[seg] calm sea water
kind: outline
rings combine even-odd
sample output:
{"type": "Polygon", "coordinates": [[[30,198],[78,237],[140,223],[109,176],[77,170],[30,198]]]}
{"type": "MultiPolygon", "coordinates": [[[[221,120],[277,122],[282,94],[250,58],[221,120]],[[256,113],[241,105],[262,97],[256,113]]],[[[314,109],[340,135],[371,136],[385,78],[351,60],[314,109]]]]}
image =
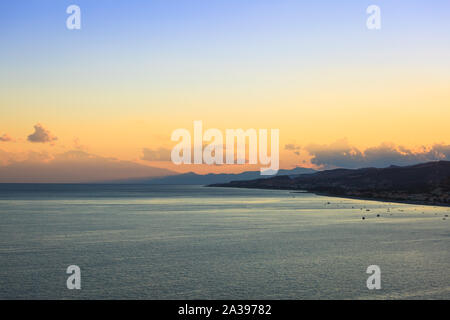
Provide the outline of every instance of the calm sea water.
{"type": "Polygon", "coordinates": [[[0,299],[334,299],[450,299],[450,218],[443,219],[450,213],[450,208],[423,206],[343,199],[282,191],[215,188],[191,186],[83,185],[0,185],[0,299]],[[73,263],[81,268],[81,290],[67,290],[66,285],[66,268],[73,263]],[[368,290],[366,285],[368,265],[381,266],[382,290],[368,290]]]}

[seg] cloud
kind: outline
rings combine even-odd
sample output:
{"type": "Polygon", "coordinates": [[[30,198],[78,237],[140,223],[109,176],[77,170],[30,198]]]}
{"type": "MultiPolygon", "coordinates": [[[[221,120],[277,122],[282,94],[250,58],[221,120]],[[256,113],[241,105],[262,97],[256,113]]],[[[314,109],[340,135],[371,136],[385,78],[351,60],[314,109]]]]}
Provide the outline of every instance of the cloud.
{"type": "MultiPolygon", "coordinates": [[[[234,161],[236,164],[238,160],[237,149],[236,143],[233,150],[230,146],[228,146],[221,144],[216,144],[212,145],[205,143],[200,147],[191,147],[191,162],[194,162],[194,155],[196,151],[202,153],[205,151],[206,147],[211,146],[212,150],[211,151],[212,156],[215,156],[215,149],[222,149],[222,153],[223,157],[222,160],[223,164],[218,164],[214,163],[214,165],[221,165],[225,164],[226,160],[227,151],[232,151],[234,155],[234,161]]],[[[164,148],[153,149],[145,148],[143,150],[143,156],[139,159],[147,161],[172,161],[171,156],[171,150],[164,148]]],[[[249,147],[250,146],[246,145],[245,157],[243,161],[248,164],[249,158],[249,147]]]]}
{"type": "Polygon", "coordinates": [[[34,133],[30,134],[27,139],[31,142],[36,143],[45,143],[55,141],[57,140],[57,137],[53,136],[50,132],[50,131],[46,129],[39,123],[34,126],[34,133]]]}
{"type": "Polygon", "coordinates": [[[332,167],[356,167],[360,165],[364,160],[363,155],[359,150],[349,145],[346,139],[342,139],[333,143],[329,145],[323,145],[311,144],[304,148],[312,155],[311,163],[315,164],[319,166],[332,167]]]}
{"type": "Polygon", "coordinates": [[[149,149],[144,147],[143,151],[143,155],[140,159],[147,161],[171,161],[171,150],[164,148],[160,148],[156,150],[149,149]]]}
{"type": "Polygon", "coordinates": [[[324,168],[334,168],[338,167],[349,168],[374,167],[386,167],[392,165],[400,165],[398,166],[410,165],[422,162],[441,160],[450,160],[450,145],[436,144],[429,148],[423,147],[419,150],[414,150],[401,146],[397,146],[391,143],[384,143],[376,147],[370,147],[363,151],[349,144],[346,139],[341,139],[329,145],[320,145],[314,144],[310,145],[305,148],[312,156],[311,163],[324,168]]]}
{"type": "Polygon", "coordinates": [[[106,181],[131,178],[156,177],[164,176],[174,174],[172,171],[165,169],[148,166],[129,161],[123,161],[112,158],[108,158],[99,156],[78,150],[73,150],[59,154],[51,155],[47,153],[30,152],[26,154],[16,154],[10,153],[0,150],[0,170],[0,183],[16,183],[25,182],[48,183],[74,183],[85,182],[106,181]]]}
{"type": "Polygon", "coordinates": [[[12,142],[15,140],[7,134],[6,133],[1,136],[0,137],[0,142],[12,142]]]}
{"type": "Polygon", "coordinates": [[[7,165],[13,162],[13,160],[14,162],[16,157],[12,153],[4,151],[0,149],[0,165],[7,165]]]}
{"type": "Polygon", "coordinates": [[[292,144],[286,144],[284,148],[286,150],[292,151],[292,152],[298,156],[300,155],[301,146],[300,145],[292,144]]]}
{"type": "Polygon", "coordinates": [[[450,160],[450,145],[436,144],[435,144],[431,150],[429,151],[431,157],[441,160],[450,160]]]}
{"type": "Polygon", "coordinates": [[[284,148],[286,150],[300,150],[301,148],[301,146],[293,144],[286,144],[284,148]]]}

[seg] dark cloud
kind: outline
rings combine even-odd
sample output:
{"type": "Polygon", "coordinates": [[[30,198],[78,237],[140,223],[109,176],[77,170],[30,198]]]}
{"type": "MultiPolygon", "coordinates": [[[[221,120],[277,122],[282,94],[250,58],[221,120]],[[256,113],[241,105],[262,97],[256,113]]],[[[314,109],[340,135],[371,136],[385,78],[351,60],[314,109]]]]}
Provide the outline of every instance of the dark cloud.
{"type": "Polygon", "coordinates": [[[286,150],[292,151],[292,152],[298,156],[300,155],[301,146],[300,145],[292,144],[286,144],[284,148],[286,150]]]}
{"type": "Polygon", "coordinates": [[[57,140],[57,137],[53,136],[50,132],[50,131],[46,129],[39,123],[34,126],[34,133],[30,134],[27,139],[31,142],[36,143],[41,143],[52,142],[57,140]]]}
{"type": "Polygon", "coordinates": [[[153,150],[148,148],[144,148],[143,151],[143,155],[140,160],[151,161],[171,161],[171,150],[164,148],[160,148],[156,150],[153,150]]]}
{"type": "Polygon", "coordinates": [[[2,134],[4,135],[0,136],[0,142],[11,142],[15,140],[7,134],[2,134]]]}
{"type": "Polygon", "coordinates": [[[450,160],[450,145],[436,144],[435,144],[429,153],[430,157],[441,160],[450,160]]]}
{"type": "Polygon", "coordinates": [[[450,160],[450,145],[437,144],[429,148],[423,148],[418,151],[388,143],[381,144],[380,146],[368,148],[362,151],[357,148],[350,145],[347,140],[343,139],[329,145],[310,145],[305,148],[310,154],[312,163],[324,168],[334,168],[338,167],[349,168],[374,167],[386,167],[392,165],[397,165],[401,166],[414,164],[423,162],[439,160],[450,160]]]}
{"type": "Polygon", "coordinates": [[[355,148],[350,146],[345,139],[334,142],[329,145],[320,145],[314,144],[308,145],[305,149],[312,155],[311,163],[315,164],[319,166],[330,167],[358,167],[364,160],[363,154],[359,150],[355,148]]]}
{"type": "Polygon", "coordinates": [[[301,146],[293,144],[286,144],[284,148],[285,150],[289,150],[293,151],[296,150],[300,150],[301,148],[301,146]]]}

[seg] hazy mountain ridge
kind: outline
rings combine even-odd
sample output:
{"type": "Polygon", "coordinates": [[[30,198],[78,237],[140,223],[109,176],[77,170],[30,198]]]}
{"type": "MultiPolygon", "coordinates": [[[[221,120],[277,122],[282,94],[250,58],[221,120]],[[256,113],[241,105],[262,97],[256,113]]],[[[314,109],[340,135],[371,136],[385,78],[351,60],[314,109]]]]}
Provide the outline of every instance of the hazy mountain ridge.
{"type": "Polygon", "coordinates": [[[402,167],[394,166],[383,168],[341,169],[328,170],[310,174],[303,174],[295,177],[279,176],[268,179],[260,179],[248,181],[236,181],[226,184],[217,184],[211,186],[249,188],[286,189],[301,190],[332,195],[383,200],[417,202],[431,204],[439,204],[450,205],[450,161],[437,161],[402,167]]]}
{"type": "MultiPolygon", "coordinates": [[[[113,181],[110,183],[135,184],[155,184],[200,185],[205,185],[221,183],[227,183],[233,181],[249,180],[262,178],[263,179],[271,178],[273,176],[261,176],[259,171],[247,171],[237,174],[213,174],[213,173],[202,175],[191,172],[188,173],[155,178],[144,178],[126,179],[113,181]]],[[[314,173],[318,171],[308,168],[297,167],[290,170],[282,169],[278,171],[277,176],[296,176],[300,174],[314,173]]]]}

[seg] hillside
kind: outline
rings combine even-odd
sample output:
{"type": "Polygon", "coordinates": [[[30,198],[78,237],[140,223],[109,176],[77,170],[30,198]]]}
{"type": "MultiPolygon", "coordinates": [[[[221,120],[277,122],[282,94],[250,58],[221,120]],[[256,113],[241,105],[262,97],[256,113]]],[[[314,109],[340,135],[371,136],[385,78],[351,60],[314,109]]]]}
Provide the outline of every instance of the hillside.
{"type": "Polygon", "coordinates": [[[437,161],[402,167],[394,166],[383,168],[341,169],[328,170],[310,174],[303,174],[295,177],[279,176],[268,179],[261,179],[246,181],[236,181],[226,184],[217,184],[211,186],[225,187],[279,189],[302,190],[322,194],[370,199],[413,202],[431,204],[450,205],[450,161],[437,161]]]}

